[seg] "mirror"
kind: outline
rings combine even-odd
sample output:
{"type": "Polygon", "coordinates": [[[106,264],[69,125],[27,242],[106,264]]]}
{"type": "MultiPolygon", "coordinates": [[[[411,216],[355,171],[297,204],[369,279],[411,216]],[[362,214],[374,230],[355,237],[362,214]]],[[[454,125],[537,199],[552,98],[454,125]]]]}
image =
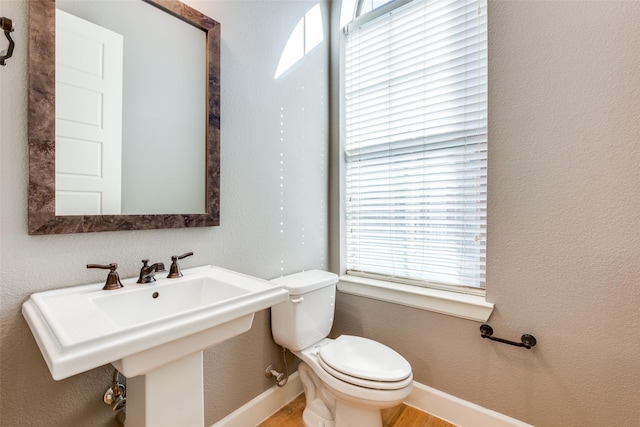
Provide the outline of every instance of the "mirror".
{"type": "MultiPolygon", "coordinates": [[[[122,128],[129,127],[133,133],[122,132],[122,152],[133,151],[142,152],[142,158],[134,159],[128,154],[122,155],[122,177],[138,173],[133,179],[137,184],[127,190],[126,177],[122,183],[123,201],[128,190],[130,200],[149,198],[142,206],[134,207],[123,202],[122,209],[105,215],[97,215],[69,210],[62,212],[59,206],[65,195],[56,196],[56,162],[60,166],[62,156],[74,151],[73,146],[56,134],[56,116],[65,115],[69,110],[62,102],[61,90],[56,93],[56,67],[53,61],[56,44],[56,0],[31,0],[29,6],[29,234],[44,234],[213,226],[219,224],[220,77],[220,24],[178,1],[156,0],[143,0],[146,4],[136,1],[157,15],[158,11],[189,24],[187,32],[195,28],[205,34],[203,57],[192,61],[205,65],[204,73],[195,66],[196,71],[203,77],[203,96],[192,90],[191,95],[182,96],[203,107],[187,116],[195,116],[204,126],[195,123],[175,125],[174,112],[160,119],[164,122],[172,122],[176,128],[168,128],[159,133],[172,135],[169,140],[173,146],[156,150],[159,134],[153,134],[156,124],[139,125],[144,121],[134,112],[154,111],[150,116],[161,116],[162,112],[158,104],[134,108],[133,104],[143,96],[127,95],[127,84],[124,84],[122,122],[122,128]],[[185,165],[201,162],[200,179],[188,178],[171,178],[159,185],[162,175],[169,175],[170,170],[197,169],[179,165],[179,158],[189,158],[188,152],[194,153],[185,165]],[[200,201],[190,202],[189,208],[176,207],[190,188],[201,194],[200,201]],[[185,138],[185,127],[200,135],[201,145],[189,146],[185,138]],[[127,141],[147,141],[148,147],[134,149],[127,145],[127,141]],[[169,201],[169,207],[158,207],[161,201],[169,201]],[[164,159],[153,157],[161,152],[168,155],[164,159]],[[126,174],[126,163],[135,165],[126,174]],[[155,177],[150,173],[155,169],[161,174],[155,177]],[[153,199],[153,193],[158,193],[157,202],[153,199]]],[[[145,98],[153,98],[154,93],[167,92],[169,86],[175,86],[176,81],[168,81],[173,74],[170,70],[167,78],[163,78],[160,87],[150,88],[145,98]]],[[[172,50],[160,45],[143,49],[165,53],[156,70],[164,60],[167,65],[173,61],[172,50]]],[[[87,169],[93,162],[84,160],[68,162],[73,167],[87,169]]],[[[176,38],[171,32],[172,21],[162,25],[172,38],[176,38]]],[[[157,43],[160,36],[147,34],[146,40],[157,43]]],[[[148,33],[146,17],[137,25],[148,33]]],[[[137,80],[128,76],[125,68],[125,79],[130,84],[137,80]]],[[[181,96],[178,90],[171,99],[181,96]]],[[[92,2],[77,2],[87,6],[92,2]]],[[[152,80],[147,69],[147,81],[152,80]]],[[[145,78],[144,71],[137,81],[145,78]]],[[[187,104],[179,109],[189,108],[187,104]]]]}
{"type": "Polygon", "coordinates": [[[56,120],[56,215],[204,213],[205,141],[206,36],[203,31],[145,2],[138,0],[56,0],[56,104],[55,108],[56,120]]]}

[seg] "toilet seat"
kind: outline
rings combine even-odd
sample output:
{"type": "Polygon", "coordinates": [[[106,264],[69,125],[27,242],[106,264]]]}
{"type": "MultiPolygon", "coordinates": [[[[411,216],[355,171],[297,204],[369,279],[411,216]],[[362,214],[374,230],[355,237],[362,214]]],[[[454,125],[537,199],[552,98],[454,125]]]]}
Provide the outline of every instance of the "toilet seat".
{"type": "Polygon", "coordinates": [[[322,368],[334,377],[351,384],[372,389],[391,390],[401,389],[411,384],[413,379],[410,364],[399,354],[390,348],[378,342],[362,337],[343,335],[327,345],[322,346],[318,352],[318,360],[322,368]]]}

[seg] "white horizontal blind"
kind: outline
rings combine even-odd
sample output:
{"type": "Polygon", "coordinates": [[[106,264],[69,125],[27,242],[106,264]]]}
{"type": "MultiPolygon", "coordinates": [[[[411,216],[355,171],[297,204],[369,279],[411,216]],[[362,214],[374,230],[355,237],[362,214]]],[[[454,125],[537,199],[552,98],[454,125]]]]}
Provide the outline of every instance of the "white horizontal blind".
{"type": "Polygon", "coordinates": [[[487,133],[487,55],[486,0],[415,0],[381,17],[352,29],[347,35],[345,87],[346,92],[347,273],[382,275],[388,279],[411,280],[425,286],[452,285],[459,290],[465,287],[485,288],[487,133]]]}

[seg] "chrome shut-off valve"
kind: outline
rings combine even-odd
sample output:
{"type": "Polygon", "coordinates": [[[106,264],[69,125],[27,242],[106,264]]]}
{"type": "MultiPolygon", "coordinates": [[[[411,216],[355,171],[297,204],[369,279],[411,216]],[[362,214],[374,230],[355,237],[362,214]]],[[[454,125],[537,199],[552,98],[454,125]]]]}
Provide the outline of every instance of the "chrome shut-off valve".
{"type": "Polygon", "coordinates": [[[104,403],[111,406],[113,411],[116,413],[116,419],[120,425],[125,425],[126,415],[126,385],[119,381],[119,371],[115,370],[113,377],[112,386],[106,390],[103,399],[104,403]]]}

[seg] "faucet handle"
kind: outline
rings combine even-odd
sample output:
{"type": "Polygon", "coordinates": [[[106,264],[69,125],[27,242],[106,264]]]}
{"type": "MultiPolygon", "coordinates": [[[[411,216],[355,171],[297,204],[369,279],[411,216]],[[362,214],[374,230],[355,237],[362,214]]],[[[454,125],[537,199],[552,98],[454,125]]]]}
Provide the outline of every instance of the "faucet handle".
{"type": "Polygon", "coordinates": [[[178,256],[176,255],[175,255],[171,257],[172,261],[172,263],[170,267],[170,271],[167,277],[168,278],[178,278],[183,276],[183,275],[177,262],[177,260],[193,255],[193,252],[189,252],[178,256]]]}
{"type": "Polygon", "coordinates": [[[113,290],[118,289],[124,287],[121,282],[118,274],[116,270],[118,266],[116,263],[112,263],[108,265],[91,264],[87,264],[87,268],[109,269],[110,271],[108,274],[105,285],[102,289],[105,290],[113,290]]]}

